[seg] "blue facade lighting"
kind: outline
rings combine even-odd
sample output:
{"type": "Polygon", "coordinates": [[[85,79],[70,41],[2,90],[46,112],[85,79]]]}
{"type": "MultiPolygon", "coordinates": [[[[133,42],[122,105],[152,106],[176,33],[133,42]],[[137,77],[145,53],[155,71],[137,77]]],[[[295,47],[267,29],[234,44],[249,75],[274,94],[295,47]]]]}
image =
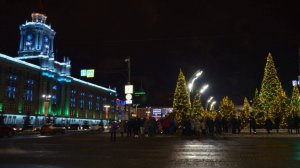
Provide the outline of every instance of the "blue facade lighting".
{"type": "Polygon", "coordinates": [[[43,71],[45,72],[42,72],[42,76],[46,76],[50,78],[54,78],[55,75],[53,73],[47,72],[43,71]]]}

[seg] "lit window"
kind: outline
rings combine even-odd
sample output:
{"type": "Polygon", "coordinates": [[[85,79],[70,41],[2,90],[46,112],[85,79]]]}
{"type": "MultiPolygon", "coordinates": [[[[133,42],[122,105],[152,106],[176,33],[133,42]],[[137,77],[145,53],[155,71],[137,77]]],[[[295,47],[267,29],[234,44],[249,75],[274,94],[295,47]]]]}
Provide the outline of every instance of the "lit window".
{"type": "Polygon", "coordinates": [[[70,105],[71,107],[75,107],[76,105],[75,96],[76,98],[76,91],[74,90],[71,91],[70,105]]]}
{"type": "Polygon", "coordinates": [[[17,77],[14,75],[9,75],[8,80],[7,88],[6,91],[6,95],[8,99],[10,99],[14,100],[16,97],[16,91],[17,81],[16,83],[17,77]]]}
{"type": "Polygon", "coordinates": [[[34,81],[32,80],[26,80],[24,86],[24,100],[27,101],[31,102],[33,101],[33,97],[34,81]]]}
{"type": "Polygon", "coordinates": [[[96,110],[99,111],[100,109],[100,96],[97,96],[96,99],[96,110]]]}
{"type": "Polygon", "coordinates": [[[57,103],[57,87],[55,84],[52,88],[52,105],[56,105],[57,103]]]}

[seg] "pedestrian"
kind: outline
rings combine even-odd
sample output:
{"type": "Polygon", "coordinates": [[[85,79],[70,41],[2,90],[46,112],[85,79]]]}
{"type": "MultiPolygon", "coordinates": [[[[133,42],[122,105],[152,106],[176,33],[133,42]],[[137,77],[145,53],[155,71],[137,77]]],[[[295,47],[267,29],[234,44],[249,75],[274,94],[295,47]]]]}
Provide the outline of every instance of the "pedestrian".
{"type": "Polygon", "coordinates": [[[115,142],[116,140],[116,133],[118,128],[118,124],[116,122],[112,121],[110,123],[110,131],[111,135],[110,140],[111,142],[115,142]]]}
{"type": "Polygon", "coordinates": [[[125,126],[125,121],[124,120],[120,122],[119,125],[120,133],[122,138],[124,136],[125,126]]]}
{"type": "Polygon", "coordinates": [[[273,125],[272,121],[270,117],[267,117],[266,121],[265,122],[265,126],[268,134],[270,134],[270,132],[272,129],[272,125],[273,125]]]}
{"type": "Polygon", "coordinates": [[[299,134],[299,124],[300,120],[298,115],[296,113],[293,118],[293,123],[294,125],[293,126],[296,132],[296,134],[299,134]]]}
{"type": "Polygon", "coordinates": [[[290,114],[287,118],[287,122],[288,132],[289,134],[293,134],[293,116],[290,114]]]}
{"type": "Polygon", "coordinates": [[[278,115],[277,114],[274,120],[274,124],[276,125],[274,125],[276,130],[276,133],[279,133],[280,120],[280,116],[278,115]]]}
{"type": "Polygon", "coordinates": [[[253,112],[251,112],[250,115],[249,119],[250,131],[250,135],[252,132],[253,130],[253,134],[256,134],[256,122],[253,112]]]}
{"type": "Polygon", "coordinates": [[[236,124],[237,134],[240,134],[242,127],[242,122],[240,116],[237,116],[237,120],[236,124]]]}

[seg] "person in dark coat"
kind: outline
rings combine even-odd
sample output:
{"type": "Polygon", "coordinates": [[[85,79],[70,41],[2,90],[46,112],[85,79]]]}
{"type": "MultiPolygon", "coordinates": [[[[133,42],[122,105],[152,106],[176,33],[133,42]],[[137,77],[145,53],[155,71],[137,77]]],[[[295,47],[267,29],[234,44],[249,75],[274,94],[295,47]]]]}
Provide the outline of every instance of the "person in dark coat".
{"type": "Polygon", "coordinates": [[[237,124],[236,126],[237,130],[238,135],[239,134],[241,130],[242,124],[241,118],[238,116],[237,119],[237,124]]]}
{"type": "Polygon", "coordinates": [[[110,131],[111,135],[110,140],[111,142],[115,142],[116,140],[116,134],[118,127],[118,125],[115,121],[111,121],[113,122],[110,122],[110,131]]]}
{"type": "Polygon", "coordinates": [[[300,120],[298,115],[296,113],[293,118],[293,125],[295,126],[293,126],[296,132],[296,134],[299,134],[299,124],[300,120]]]}
{"type": "Polygon", "coordinates": [[[251,113],[249,118],[250,130],[250,135],[252,132],[253,130],[253,134],[256,134],[256,121],[253,113],[251,113]]]}
{"type": "Polygon", "coordinates": [[[265,126],[268,134],[270,134],[270,132],[272,129],[272,125],[273,125],[272,121],[270,117],[268,117],[265,122],[265,126]]]}
{"type": "Polygon", "coordinates": [[[294,116],[290,115],[287,117],[287,121],[288,133],[293,134],[293,117],[294,116]]]}
{"type": "Polygon", "coordinates": [[[278,115],[277,114],[274,120],[274,124],[276,125],[274,125],[277,133],[279,133],[280,120],[280,116],[278,115]]]}

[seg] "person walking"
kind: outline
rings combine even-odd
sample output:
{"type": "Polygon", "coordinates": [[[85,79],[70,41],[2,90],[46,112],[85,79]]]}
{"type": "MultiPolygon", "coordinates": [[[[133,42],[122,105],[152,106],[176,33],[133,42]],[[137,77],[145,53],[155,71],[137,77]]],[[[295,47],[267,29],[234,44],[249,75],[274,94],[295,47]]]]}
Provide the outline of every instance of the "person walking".
{"type": "Polygon", "coordinates": [[[256,134],[256,121],[253,113],[252,111],[249,118],[250,130],[250,135],[252,132],[253,130],[253,134],[256,134]]]}
{"type": "Polygon", "coordinates": [[[112,142],[116,142],[116,133],[118,128],[118,124],[114,121],[113,121],[111,122],[110,123],[110,131],[111,135],[110,140],[112,142]]]}
{"type": "Polygon", "coordinates": [[[270,132],[272,129],[272,125],[273,125],[272,121],[270,117],[267,117],[266,121],[265,122],[265,126],[268,134],[272,133],[270,132]]]}
{"type": "Polygon", "coordinates": [[[293,126],[296,132],[296,134],[299,134],[299,124],[300,120],[298,115],[296,113],[293,118],[293,126]]]}
{"type": "Polygon", "coordinates": [[[276,115],[275,119],[274,120],[275,127],[276,131],[276,133],[279,133],[280,119],[279,115],[276,115]]]}

